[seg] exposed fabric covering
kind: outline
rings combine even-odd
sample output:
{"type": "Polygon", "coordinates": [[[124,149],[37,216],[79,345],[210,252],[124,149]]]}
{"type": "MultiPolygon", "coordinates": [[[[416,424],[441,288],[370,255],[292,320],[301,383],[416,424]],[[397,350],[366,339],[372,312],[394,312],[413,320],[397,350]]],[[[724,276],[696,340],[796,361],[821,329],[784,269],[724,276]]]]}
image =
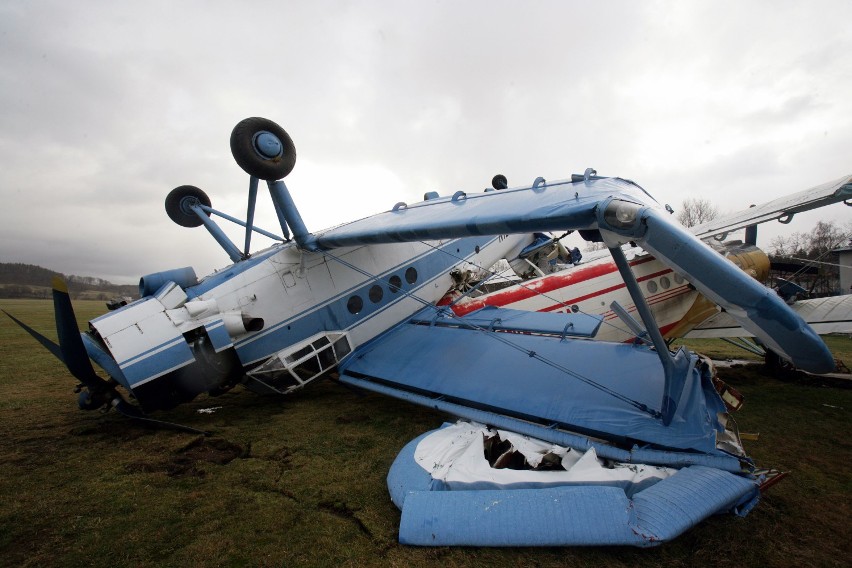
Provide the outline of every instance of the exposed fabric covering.
{"type": "Polygon", "coordinates": [[[452,425],[447,425],[424,438],[417,444],[413,458],[433,479],[441,481],[451,490],[468,489],[498,489],[537,488],[575,484],[607,485],[620,487],[630,496],[637,488],[648,486],[675,473],[676,469],[638,464],[621,464],[599,460],[594,447],[584,452],[552,444],[510,432],[490,429],[483,425],[461,421],[452,425]],[[558,457],[563,469],[546,470],[493,468],[485,458],[484,440],[490,437],[510,442],[513,449],[523,455],[530,467],[538,467],[545,454],[558,457]]]}

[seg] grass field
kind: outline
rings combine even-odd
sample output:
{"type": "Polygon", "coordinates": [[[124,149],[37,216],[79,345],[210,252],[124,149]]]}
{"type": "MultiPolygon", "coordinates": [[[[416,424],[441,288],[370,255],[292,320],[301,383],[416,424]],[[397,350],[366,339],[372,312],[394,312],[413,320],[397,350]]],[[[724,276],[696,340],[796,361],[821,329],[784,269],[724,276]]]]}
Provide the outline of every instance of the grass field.
{"type": "MultiPolygon", "coordinates": [[[[384,480],[389,466],[404,443],[448,419],[443,415],[378,395],[360,395],[328,381],[288,398],[264,398],[238,388],[218,398],[203,397],[166,414],[161,418],[215,432],[210,438],[140,426],[116,414],[78,411],[73,391],[74,382],[62,365],[4,316],[0,315],[0,566],[36,566],[458,566],[849,566],[852,441],[852,390],[811,381],[780,380],[762,374],[754,365],[720,370],[723,379],[746,395],[745,407],[735,416],[742,432],[760,433],[759,440],[745,443],[759,464],[791,471],[790,476],[769,491],[751,514],[744,519],[728,515],[711,518],[674,541],[653,549],[611,548],[432,549],[403,547],[396,542],[400,514],[390,501],[384,480]],[[198,409],[217,408],[212,414],[199,414],[198,409]]],[[[0,307],[52,336],[52,304],[35,300],[1,300],[0,307]]],[[[100,302],[75,302],[81,323],[104,311],[100,302]]],[[[832,348],[849,364],[852,359],[852,339],[832,338],[832,348]]],[[[728,348],[709,343],[704,350],[728,348]]]]}

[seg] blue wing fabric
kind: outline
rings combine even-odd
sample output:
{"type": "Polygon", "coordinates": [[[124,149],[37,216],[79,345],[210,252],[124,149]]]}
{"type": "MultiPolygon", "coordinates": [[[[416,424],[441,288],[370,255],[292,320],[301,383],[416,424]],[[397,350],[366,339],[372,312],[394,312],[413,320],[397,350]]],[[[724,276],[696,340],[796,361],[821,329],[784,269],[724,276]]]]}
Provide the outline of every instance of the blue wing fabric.
{"type": "MultiPolygon", "coordinates": [[[[716,454],[716,432],[722,429],[716,416],[725,409],[710,380],[694,367],[695,357],[685,367],[687,376],[678,377],[684,384],[671,425],[664,426],[659,415],[665,380],[657,354],[646,346],[577,340],[564,340],[557,336],[494,332],[477,327],[430,325],[422,313],[356,351],[340,365],[341,381],[362,387],[370,383],[394,388],[389,393],[405,399],[404,393],[414,393],[539,424],[554,425],[574,432],[622,442],[629,447],[634,441],[665,448],[716,454]]],[[[505,311],[509,320],[514,310],[488,309],[489,318],[498,318],[505,311]]],[[[554,331],[564,328],[564,324],[553,327],[554,331]]],[[[552,318],[558,314],[538,314],[552,318]]],[[[475,322],[478,316],[475,311],[471,316],[475,322]]]]}
{"type": "Polygon", "coordinates": [[[496,191],[430,200],[379,214],[332,229],[316,236],[316,244],[323,249],[366,244],[453,238],[470,236],[527,233],[542,231],[561,231],[571,229],[593,229],[597,227],[596,210],[602,200],[615,196],[644,203],[654,203],[652,199],[640,188],[631,182],[614,178],[605,178],[584,182],[560,182],[539,187],[496,191]]]}

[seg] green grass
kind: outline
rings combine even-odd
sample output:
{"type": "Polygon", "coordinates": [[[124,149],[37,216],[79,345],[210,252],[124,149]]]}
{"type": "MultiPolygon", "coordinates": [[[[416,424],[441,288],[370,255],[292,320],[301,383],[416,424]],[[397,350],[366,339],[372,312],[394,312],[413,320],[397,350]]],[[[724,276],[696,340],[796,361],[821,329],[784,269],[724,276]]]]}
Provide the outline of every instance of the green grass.
{"type": "MultiPolygon", "coordinates": [[[[742,432],[760,432],[759,440],[746,446],[759,463],[792,471],[789,477],[771,490],[748,517],[720,516],[709,519],[674,541],[653,549],[612,548],[510,549],[403,547],[396,542],[400,514],[390,501],[384,480],[389,466],[404,443],[448,419],[444,415],[377,395],[360,396],[328,380],[289,398],[264,398],[238,388],[218,398],[202,397],[160,417],[215,432],[211,438],[139,426],[118,415],[77,411],[73,380],[58,362],[6,317],[0,319],[0,566],[329,566],[589,566],[792,566],[845,566],[848,560],[852,446],[849,439],[852,390],[766,377],[752,366],[720,370],[724,379],[746,395],[745,407],[735,416],[742,432]],[[214,414],[199,414],[198,409],[221,406],[214,414]]],[[[0,306],[54,338],[51,303],[34,300],[1,300],[0,306]]],[[[101,302],[74,302],[81,323],[103,311],[101,302]]],[[[849,352],[852,341],[840,337],[838,347],[849,352]]]]}
{"type": "MultiPolygon", "coordinates": [[[[684,345],[693,350],[704,354],[714,359],[729,359],[753,361],[762,361],[762,357],[753,354],[720,339],[695,339],[683,340],[676,340],[675,345],[684,345]]],[[[834,356],[848,366],[852,366],[852,343],[848,334],[835,334],[822,337],[834,356]]]]}

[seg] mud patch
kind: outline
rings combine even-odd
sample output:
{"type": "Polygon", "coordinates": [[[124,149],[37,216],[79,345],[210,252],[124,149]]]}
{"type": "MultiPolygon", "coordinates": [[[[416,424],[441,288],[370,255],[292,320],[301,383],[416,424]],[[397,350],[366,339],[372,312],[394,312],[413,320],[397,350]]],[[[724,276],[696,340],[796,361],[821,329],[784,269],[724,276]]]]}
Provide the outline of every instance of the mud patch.
{"type": "Polygon", "coordinates": [[[124,469],[130,473],[164,473],[170,477],[206,477],[204,466],[210,464],[222,466],[227,464],[235,459],[248,457],[250,453],[250,448],[245,448],[221,438],[207,438],[201,437],[194,440],[171,456],[163,460],[155,461],[137,461],[126,465],[124,469]]]}
{"type": "Polygon", "coordinates": [[[372,532],[367,527],[357,516],[356,511],[350,508],[346,503],[339,501],[324,501],[317,504],[319,509],[343,519],[354,522],[360,531],[369,537],[373,538],[372,532]]]}

